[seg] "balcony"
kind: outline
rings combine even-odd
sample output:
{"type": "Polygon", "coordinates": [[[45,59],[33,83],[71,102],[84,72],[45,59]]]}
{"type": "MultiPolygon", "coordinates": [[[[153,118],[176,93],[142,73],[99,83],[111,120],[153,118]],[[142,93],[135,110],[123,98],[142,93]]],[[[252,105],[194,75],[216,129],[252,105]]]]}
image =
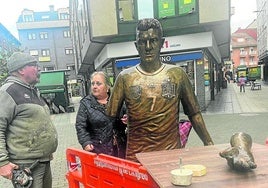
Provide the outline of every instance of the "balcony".
{"type": "Polygon", "coordinates": [[[249,54],[251,56],[256,56],[257,55],[257,51],[253,50],[255,51],[250,51],[249,54]]]}
{"type": "Polygon", "coordinates": [[[246,57],[248,53],[245,51],[241,51],[240,53],[240,57],[246,57]]]}

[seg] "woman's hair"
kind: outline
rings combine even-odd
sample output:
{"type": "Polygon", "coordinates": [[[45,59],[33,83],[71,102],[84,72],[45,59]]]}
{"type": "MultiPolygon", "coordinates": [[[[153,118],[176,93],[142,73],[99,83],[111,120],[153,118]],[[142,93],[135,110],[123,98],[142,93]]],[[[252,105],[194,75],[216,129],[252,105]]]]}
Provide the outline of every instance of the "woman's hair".
{"type": "Polygon", "coordinates": [[[105,85],[109,87],[110,89],[111,85],[110,78],[109,77],[105,72],[101,71],[97,71],[93,73],[92,73],[90,77],[91,81],[92,79],[95,75],[102,75],[103,76],[105,81],[105,85]]]}

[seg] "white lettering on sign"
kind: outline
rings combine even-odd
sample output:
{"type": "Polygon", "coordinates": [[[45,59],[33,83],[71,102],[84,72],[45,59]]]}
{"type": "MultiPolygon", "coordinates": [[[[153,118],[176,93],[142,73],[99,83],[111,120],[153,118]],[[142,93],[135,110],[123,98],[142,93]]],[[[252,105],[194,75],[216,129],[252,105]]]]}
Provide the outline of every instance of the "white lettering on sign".
{"type": "Polygon", "coordinates": [[[160,57],[162,62],[171,62],[171,56],[163,56],[161,57],[160,57]]]}
{"type": "Polygon", "coordinates": [[[136,177],[137,180],[143,180],[148,181],[148,175],[143,173],[139,172],[138,169],[133,169],[135,168],[130,169],[130,167],[126,165],[126,167],[128,167],[129,168],[125,168],[121,166],[117,166],[103,161],[95,160],[94,159],[94,163],[97,167],[104,168],[117,172],[121,175],[123,176],[126,175],[133,176],[131,177],[136,177]]]}

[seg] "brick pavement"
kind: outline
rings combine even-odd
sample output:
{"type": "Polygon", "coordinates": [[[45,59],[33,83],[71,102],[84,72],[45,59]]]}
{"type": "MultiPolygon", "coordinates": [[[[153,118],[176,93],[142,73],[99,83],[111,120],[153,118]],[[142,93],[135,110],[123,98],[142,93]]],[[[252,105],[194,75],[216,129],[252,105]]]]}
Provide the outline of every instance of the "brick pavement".
{"type": "Polygon", "coordinates": [[[208,107],[206,112],[203,113],[206,114],[213,114],[232,113],[230,114],[237,113],[249,113],[264,112],[268,112],[268,94],[267,96],[268,89],[268,85],[266,85],[262,84],[262,89],[260,90],[252,90],[251,91],[250,86],[246,86],[245,89],[245,94],[244,92],[240,92],[239,87],[234,83],[229,83],[227,89],[221,89],[221,92],[217,94],[214,101],[211,101],[208,107]]]}
{"type": "MultiPolygon", "coordinates": [[[[265,139],[268,137],[268,127],[265,122],[268,122],[268,86],[263,85],[262,90],[251,91],[250,87],[246,87],[246,93],[240,93],[238,88],[234,83],[230,83],[226,89],[221,89],[221,92],[217,94],[215,101],[212,101],[205,112],[203,112],[204,119],[215,144],[217,144],[229,142],[230,137],[234,132],[243,131],[249,133],[252,137],[254,142],[264,144],[265,139]]],[[[55,124],[59,135],[59,146],[54,156],[54,160],[52,161],[53,177],[53,188],[67,188],[68,184],[65,178],[65,174],[67,170],[67,165],[65,157],[65,149],[69,147],[81,148],[77,141],[74,125],[76,116],[76,112],[54,115],[50,115],[55,124]]],[[[202,145],[202,143],[193,130],[192,130],[186,147],[202,145]]],[[[0,177],[0,188],[4,187],[8,188],[12,187],[10,182],[0,177]]],[[[79,98],[72,98],[77,110],[79,98]]]]}
{"type": "MultiPolygon", "coordinates": [[[[245,92],[240,93],[239,87],[234,83],[229,83],[227,89],[222,89],[221,92],[216,95],[215,100],[210,103],[207,109],[203,114],[204,120],[213,140],[215,144],[228,143],[230,138],[233,133],[242,131],[250,134],[254,142],[261,144],[265,144],[265,141],[268,136],[268,127],[266,123],[268,120],[268,85],[262,84],[262,90],[250,90],[250,86],[246,86],[245,92]]],[[[189,136],[188,147],[202,145],[201,141],[195,133],[196,132],[192,131],[189,136]]]]}

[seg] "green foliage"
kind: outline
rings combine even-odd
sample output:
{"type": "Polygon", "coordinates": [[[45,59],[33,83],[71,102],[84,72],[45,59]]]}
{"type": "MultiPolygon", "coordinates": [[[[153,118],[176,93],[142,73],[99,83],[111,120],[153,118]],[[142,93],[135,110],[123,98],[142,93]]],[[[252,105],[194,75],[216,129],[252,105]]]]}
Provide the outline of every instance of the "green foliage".
{"type": "Polygon", "coordinates": [[[2,84],[8,76],[7,61],[7,60],[10,55],[11,54],[7,54],[3,53],[0,50],[0,87],[2,84]]]}

